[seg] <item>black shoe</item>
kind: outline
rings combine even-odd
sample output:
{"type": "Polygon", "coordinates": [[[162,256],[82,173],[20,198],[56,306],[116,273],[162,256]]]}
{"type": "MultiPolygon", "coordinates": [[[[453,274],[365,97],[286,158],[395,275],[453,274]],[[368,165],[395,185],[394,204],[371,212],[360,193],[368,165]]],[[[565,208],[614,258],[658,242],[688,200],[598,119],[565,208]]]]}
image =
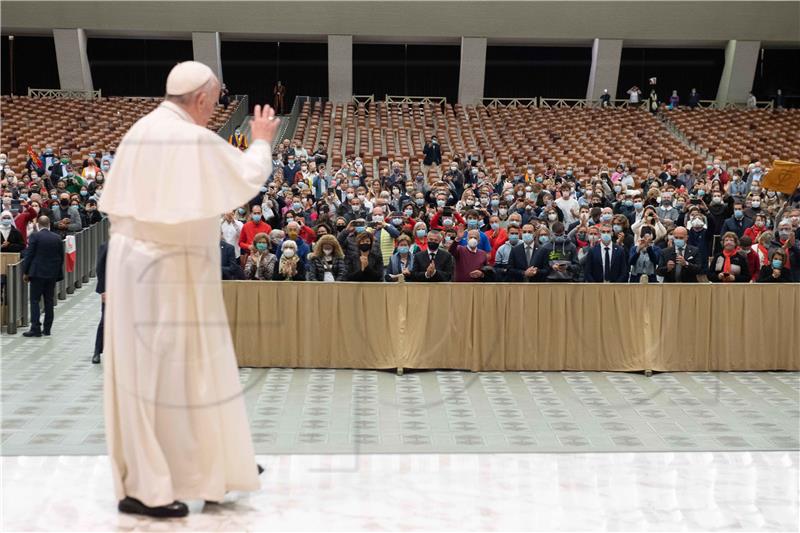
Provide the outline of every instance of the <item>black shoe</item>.
{"type": "Polygon", "coordinates": [[[257,464],[257,469],[258,475],[261,475],[265,470],[261,465],[257,464]]]}
{"type": "Polygon", "coordinates": [[[42,334],[44,336],[50,336],[51,334],[51,332],[49,331],[43,331],[42,334]]]}
{"type": "Polygon", "coordinates": [[[22,335],[25,337],[41,337],[42,333],[39,331],[29,330],[31,331],[24,332],[22,335]]]}
{"type": "Polygon", "coordinates": [[[101,355],[98,353],[97,353],[93,355],[91,362],[94,364],[99,364],[101,361],[101,355]]]}
{"type": "Polygon", "coordinates": [[[118,510],[123,513],[144,515],[156,518],[178,518],[188,516],[188,507],[183,502],[175,501],[171,504],[163,506],[151,507],[147,506],[137,499],[130,497],[126,497],[118,503],[118,510]]]}

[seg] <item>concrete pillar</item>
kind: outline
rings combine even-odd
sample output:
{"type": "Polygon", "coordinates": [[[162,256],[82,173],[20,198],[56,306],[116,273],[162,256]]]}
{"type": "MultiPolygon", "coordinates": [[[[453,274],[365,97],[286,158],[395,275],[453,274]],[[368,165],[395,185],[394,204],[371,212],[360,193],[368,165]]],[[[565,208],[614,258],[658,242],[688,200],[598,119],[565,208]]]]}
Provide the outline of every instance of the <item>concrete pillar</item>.
{"type": "Polygon", "coordinates": [[[592,52],[592,61],[589,80],[586,95],[587,100],[596,102],[606,88],[612,99],[616,98],[623,41],[619,39],[604,39],[594,38],[592,52]]]}
{"type": "Polygon", "coordinates": [[[223,82],[223,77],[220,47],[220,39],[219,32],[192,32],[193,56],[194,60],[205,64],[211,68],[221,82],[223,82]]]}
{"type": "Polygon", "coordinates": [[[84,30],[80,28],[60,29],[53,29],[60,85],[60,89],[68,89],[89,91],[93,90],[93,84],[87,52],[87,38],[84,30]]]}
{"type": "Polygon", "coordinates": [[[353,94],[353,50],[352,35],[328,35],[328,78],[329,92],[328,97],[330,102],[337,103],[348,103],[352,102],[353,94]]]}
{"type": "Polygon", "coordinates": [[[468,105],[475,105],[479,104],[484,95],[484,85],[486,65],[486,57],[487,39],[483,37],[461,37],[461,44],[458,103],[468,105]]]}
{"type": "Polygon", "coordinates": [[[760,50],[760,41],[749,41],[729,40],[726,46],[724,67],[717,93],[717,106],[730,102],[737,103],[745,103],[752,88],[760,50]]]}

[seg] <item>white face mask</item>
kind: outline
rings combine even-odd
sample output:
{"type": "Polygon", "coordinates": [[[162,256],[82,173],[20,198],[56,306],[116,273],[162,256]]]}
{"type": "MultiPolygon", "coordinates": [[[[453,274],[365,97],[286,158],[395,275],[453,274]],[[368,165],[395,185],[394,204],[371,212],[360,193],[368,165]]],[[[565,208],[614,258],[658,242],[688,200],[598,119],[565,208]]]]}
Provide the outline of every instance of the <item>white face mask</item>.
{"type": "Polygon", "coordinates": [[[288,249],[284,250],[283,255],[288,258],[290,258],[294,257],[295,253],[295,250],[291,248],[286,248],[288,249]]]}
{"type": "Polygon", "coordinates": [[[327,256],[328,256],[332,255],[333,251],[333,249],[331,248],[323,248],[323,253],[327,256]]]}
{"type": "Polygon", "coordinates": [[[478,244],[478,240],[475,238],[470,238],[468,241],[468,246],[470,249],[474,249],[477,248],[478,244]]]}

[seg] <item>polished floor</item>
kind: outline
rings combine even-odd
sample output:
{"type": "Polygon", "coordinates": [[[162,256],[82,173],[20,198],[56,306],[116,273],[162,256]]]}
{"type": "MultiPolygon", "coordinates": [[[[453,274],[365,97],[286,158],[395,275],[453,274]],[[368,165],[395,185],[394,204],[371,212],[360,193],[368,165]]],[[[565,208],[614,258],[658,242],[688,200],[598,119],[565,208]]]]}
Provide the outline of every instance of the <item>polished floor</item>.
{"type": "MultiPolygon", "coordinates": [[[[241,369],[240,374],[257,453],[397,453],[570,452],[800,450],[800,373],[667,373],[646,377],[642,374],[577,372],[539,372],[477,373],[449,371],[407,373],[401,377],[389,372],[317,369],[241,369]]],[[[2,421],[0,447],[3,455],[92,455],[105,453],[102,407],[102,367],[90,364],[100,300],[89,284],[58,306],[53,337],[28,339],[19,335],[2,337],[2,421]]]]}
{"type": "Polygon", "coordinates": [[[4,485],[2,531],[197,531],[265,531],[274,530],[315,531],[418,530],[451,531],[469,530],[558,531],[592,530],[607,531],[798,531],[798,452],[682,452],[678,453],[533,454],[275,455],[258,457],[266,468],[260,492],[236,496],[218,506],[189,501],[191,512],[188,518],[160,521],[117,514],[106,456],[32,457],[3,457],[2,464],[4,485]]]}
{"type": "Polygon", "coordinates": [[[117,514],[105,449],[102,414],[102,367],[89,364],[99,309],[98,298],[88,285],[59,305],[53,337],[36,339],[4,335],[0,343],[2,510],[1,531],[136,531],[395,530],[797,531],[800,527],[800,373],[670,373],[651,376],[620,373],[510,373],[418,372],[399,376],[386,372],[316,369],[242,369],[240,375],[259,462],[266,467],[260,492],[231,495],[221,506],[190,502],[191,515],[183,520],[157,521],[117,514]]]}

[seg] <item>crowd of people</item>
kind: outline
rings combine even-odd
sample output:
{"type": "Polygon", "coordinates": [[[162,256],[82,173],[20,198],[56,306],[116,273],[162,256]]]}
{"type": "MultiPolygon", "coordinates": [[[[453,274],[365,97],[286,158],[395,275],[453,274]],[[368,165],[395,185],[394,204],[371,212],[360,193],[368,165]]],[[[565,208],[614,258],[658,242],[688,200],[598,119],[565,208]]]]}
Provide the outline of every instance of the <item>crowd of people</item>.
{"type": "Polygon", "coordinates": [[[287,139],[274,150],[274,171],[255,198],[222,217],[221,242],[224,279],[399,282],[699,282],[800,282],[800,190],[789,196],[762,188],[761,181],[767,170],[756,160],[744,168],[725,168],[720,161],[712,161],[700,172],[674,161],[642,178],[625,162],[594,175],[552,165],[539,174],[531,164],[509,174],[490,173],[473,154],[456,155],[441,170],[430,156],[438,143],[435,136],[426,142],[426,168],[409,176],[405,162],[394,161],[371,179],[360,157],[347,157],[340,168],[330,168],[324,144],[312,152],[287,139]]]}
{"type": "MultiPolygon", "coordinates": [[[[251,202],[223,215],[219,232],[224,279],[399,282],[641,282],[800,282],[800,190],[790,197],[761,187],[766,170],[758,160],[743,168],[724,168],[720,161],[710,162],[702,172],[673,162],[643,178],[625,162],[594,175],[553,166],[540,173],[530,164],[510,174],[490,173],[473,154],[456,155],[440,169],[441,151],[435,136],[426,141],[423,170],[409,176],[405,162],[394,161],[371,179],[360,157],[348,157],[340,168],[331,169],[324,144],[310,152],[295,141],[284,140],[274,151],[273,173],[251,202]]],[[[51,230],[63,238],[102,219],[97,207],[107,173],[113,164],[114,152],[87,152],[81,165],[73,167],[69,158],[48,147],[30,160],[18,176],[0,153],[3,204],[0,225],[3,252],[24,252],[30,235],[38,230],[41,215],[51,220],[51,230]]]]}

